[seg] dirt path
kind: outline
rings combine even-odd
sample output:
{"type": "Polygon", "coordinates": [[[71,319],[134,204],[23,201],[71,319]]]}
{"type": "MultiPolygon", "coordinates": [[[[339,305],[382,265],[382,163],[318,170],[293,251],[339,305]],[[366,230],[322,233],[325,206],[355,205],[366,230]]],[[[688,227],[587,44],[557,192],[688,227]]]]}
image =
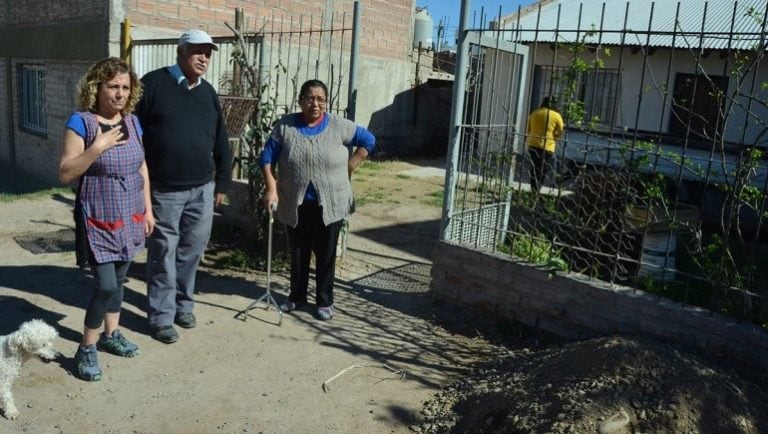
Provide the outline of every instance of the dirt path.
{"type": "MultiPolygon", "coordinates": [[[[346,257],[339,266],[337,293],[338,316],[328,323],[315,320],[310,309],[286,315],[278,327],[276,311],[255,310],[246,322],[233,317],[263,291],[265,276],[204,267],[198,272],[198,328],[181,331],[178,343],[166,346],[149,338],[145,324],[144,256],[137,258],[126,286],[122,329],[143,351],[135,360],[99,354],[105,377],[98,383],[85,383],[72,375],[74,350],[79,341],[86,301],[94,282],[75,266],[72,251],[33,254],[16,241],[43,236],[53,240],[71,227],[71,196],[59,194],[55,197],[0,203],[0,300],[3,310],[0,335],[14,331],[23,320],[41,318],[58,328],[61,337],[56,345],[66,357],[49,365],[34,361],[25,365],[22,378],[15,385],[15,398],[22,415],[17,421],[0,420],[0,432],[266,432],[405,432],[419,420],[422,404],[444,385],[464,371],[468,362],[496,349],[480,338],[469,338],[455,331],[468,329],[466,319],[455,321],[433,305],[427,293],[430,276],[429,256],[439,225],[440,209],[411,200],[406,208],[402,202],[368,203],[360,206],[353,219],[346,257]],[[324,381],[352,365],[362,365],[333,380],[327,394],[320,387],[324,381]],[[407,372],[403,381],[383,365],[407,372]]],[[[279,273],[273,287],[279,297],[286,292],[286,275],[279,273]]],[[[425,188],[432,189],[443,180],[422,176],[425,188]]],[[[417,179],[405,174],[396,180],[412,184],[417,179]]],[[[406,165],[387,169],[401,171],[418,168],[406,165]]]]}
{"type": "MultiPolygon", "coordinates": [[[[85,383],[72,375],[74,350],[79,342],[85,306],[94,282],[72,264],[72,193],[38,194],[35,200],[2,201],[9,182],[0,177],[0,335],[14,331],[25,319],[42,318],[57,328],[61,336],[56,345],[65,355],[55,363],[28,362],[15,386],[15,398],[22,415],[17,421],[0,420],[0,432],[65,433],[101,432],[128,433],[307,433],[506,432],[611,433],[652,432],[756,433],[767,432],[768,397],[760,387],[683,350],[651,342],[611,336],[568,344],[530,333],[519,326],[473,315],[459,308],[434,303],[429,293],[431,251],[439,230],[441,171],[427,162],[391,162],[367,166],[354,176],[358,209],[352,220],[346,255],[337,268],[336,305],[340,314],[328,323],[314,319],[311,309],[287,314],[279,327],[277,312],[256,309],[246,322],[235,318],[237,312],[263,293],[265,274],[239,272],[217,266],[215,248],[198,274],[198,328],[180,331],[180,341],[166,346],[148,337],[145,318],[144,256],[137,258],[126,286],[122,326],[126,335],[140,346],[143,353],[133,360],[99,354],[105,377],[98,383],[85,383]],[[341,371],[325,392],[320,386],[341,371]],[[488,342],[504,342],[505,349],[488,342]]],[[[286,295],[287,276],[278,271],[273,287],[278,299],[286,295]]]]}

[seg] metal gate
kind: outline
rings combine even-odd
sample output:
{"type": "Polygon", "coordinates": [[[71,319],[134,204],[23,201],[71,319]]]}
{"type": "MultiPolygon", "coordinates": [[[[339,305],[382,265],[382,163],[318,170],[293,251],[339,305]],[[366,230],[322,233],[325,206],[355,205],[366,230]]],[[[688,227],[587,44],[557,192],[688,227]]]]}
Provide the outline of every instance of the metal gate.
{"type": "Polygon", "coordinates": [[[528,47],[503,40],[497,32],[495,37],[486,36],[483,31],[468,31],[460,49],[465,50],[468,65],[458,64],[457,71],[467,70],[466,74],[457,73],[454,86],[453,126],[450,135],[450,150],[445,187],[445,205],[443,215],[443,238],[480,249],[493,251],[502,239],[509,221],[510,211],[509,194],[518,157],[524,144],[524,131],[520,134],[528,57],[528,47]]]}

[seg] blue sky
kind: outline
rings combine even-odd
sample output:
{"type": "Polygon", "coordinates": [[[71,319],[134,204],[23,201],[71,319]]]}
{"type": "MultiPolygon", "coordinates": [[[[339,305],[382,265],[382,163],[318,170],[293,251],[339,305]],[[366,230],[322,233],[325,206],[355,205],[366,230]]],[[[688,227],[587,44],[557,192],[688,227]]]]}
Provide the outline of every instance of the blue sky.
{"type": "MultiPolygon", "coordinates": [[[[446,27],[446,41],[448,45],[454,45],[459,24],[459,19],[461,4],[461,0],[416,0],[416,7],[427,7],[430,16],[436,28],[442,20],[446,27]]],[[[470,5],[469,28],[475,28],[480,27],[483,23],[486,28],[489,21],[495,19],[499,11],[501,5],[502,15],[506,15],[517,11],[519,5],[525,6],[536,2],[533,0],[470,0],[470,5]],[[486,18],[482,20],[481,9],[486,18]]],[[[438,37],[435,33],[434,38],[438,37]]]]}

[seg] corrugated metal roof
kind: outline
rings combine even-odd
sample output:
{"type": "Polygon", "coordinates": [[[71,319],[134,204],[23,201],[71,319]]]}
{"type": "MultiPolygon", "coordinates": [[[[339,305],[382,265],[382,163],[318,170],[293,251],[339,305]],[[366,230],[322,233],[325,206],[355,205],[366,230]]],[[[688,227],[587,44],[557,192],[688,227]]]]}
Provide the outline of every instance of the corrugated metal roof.
{"type": "Polygon", "coordinates": [[[518,32],[506,32],[502,38],[522,42],[572,42],[582,39],[586,30],[604,30],[586,40],[608,44],[640,45],[660,47],[699,47],[700,41],[703,48],[716,49],[734,48],[749,49],[765,37],[764,23],[767,7],[767,0],[636,0],[632,1],[620,0],[592,1],[576,0],[541,0],[535,4],[522,10],[519,21],[516,13],[502,18],[502,29],[518,29],[518,32]],[[752,17],[747,13],[751,10],[755,11],[752,17]]]}

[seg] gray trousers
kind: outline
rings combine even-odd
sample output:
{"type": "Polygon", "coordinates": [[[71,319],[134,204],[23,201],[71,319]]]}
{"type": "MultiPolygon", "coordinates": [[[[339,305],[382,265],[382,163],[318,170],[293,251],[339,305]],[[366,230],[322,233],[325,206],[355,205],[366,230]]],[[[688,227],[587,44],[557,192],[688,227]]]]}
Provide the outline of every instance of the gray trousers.
{"type": "Polygon", "coordinates": [[[153,232],[148,241],[147,278],[148,310],[148,319],[150,327],[157,327],[172,324],[177,313],[193,312],[194,304],[194,296],[196,271],[209,239],[213,220],[214,182],[178,192],[152,188],[152,203],[156,224],[153,232]]]}

